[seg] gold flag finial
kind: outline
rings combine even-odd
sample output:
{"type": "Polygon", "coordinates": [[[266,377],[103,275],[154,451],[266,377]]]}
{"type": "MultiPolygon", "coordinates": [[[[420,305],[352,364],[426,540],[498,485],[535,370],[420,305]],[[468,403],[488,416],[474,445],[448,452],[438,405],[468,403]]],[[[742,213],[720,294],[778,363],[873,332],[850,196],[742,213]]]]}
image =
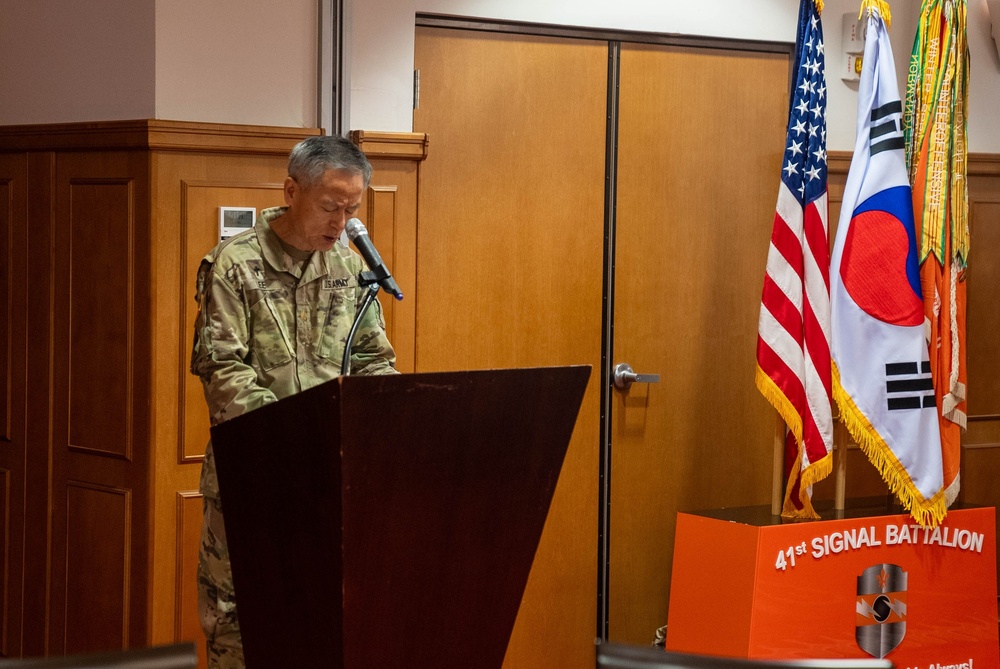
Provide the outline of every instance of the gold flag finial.
{"type": "Polygon", "coordinates": [[[822,0],[813,0],[817,10],[818,11],[816,12],[821,14],[824,8],[824,1],[822,0]]]}
{"type": "Polygon", "coordinates": [[[889,4],[886,0],[862,0],[861,8],[859,14],[859,20],[863,17],[866,9],[870,12],[877,11],[882,18],[887,29],[891,26],[891,16],[889,4]]]}

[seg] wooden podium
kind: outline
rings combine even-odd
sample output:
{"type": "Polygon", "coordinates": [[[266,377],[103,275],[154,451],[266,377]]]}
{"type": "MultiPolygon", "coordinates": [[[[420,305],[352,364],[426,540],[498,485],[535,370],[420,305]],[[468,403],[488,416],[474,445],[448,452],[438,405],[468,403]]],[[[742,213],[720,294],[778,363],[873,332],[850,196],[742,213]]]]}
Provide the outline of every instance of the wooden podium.
{"type": "Polygon", "coordinates": [[[567,367],[340,378],[219,425],[212,432],[247,667],[417,668],[428,667],[500,668],[590,372],[589,366],[567,367]]]}

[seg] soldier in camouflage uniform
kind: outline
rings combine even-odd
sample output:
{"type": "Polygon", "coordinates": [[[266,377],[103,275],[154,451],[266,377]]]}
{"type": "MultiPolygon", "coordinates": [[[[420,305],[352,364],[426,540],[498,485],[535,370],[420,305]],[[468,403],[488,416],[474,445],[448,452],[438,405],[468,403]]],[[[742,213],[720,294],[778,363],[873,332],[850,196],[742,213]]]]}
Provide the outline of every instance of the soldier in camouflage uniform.
{"type": "MultiPolygon", "coordinates": [[[[348,219],[357,212],[372,171],[363,153],[342,137],[312,137],[293,148],[283,192],[286,206],[263,210],[253,228],[221,243],[203,259],[197,277],[198,310],[190,370],[201,378],[213,425],[339,376],[347,334],[367,288],[358,286],[357,276],[364,268],[362,259],[338,240],[348,219]]],[[[226,538],[211,443],[206,450],[201,479],[204,513],[198,577],[200,618],[208,640],[209,668],[242,668],[244,664],[226,538]]],[[[351,372],[357,374],[394,374],[395,354],[387,339],[380,306],[375,302],[358,328],[351,353],[351,372]]]]}

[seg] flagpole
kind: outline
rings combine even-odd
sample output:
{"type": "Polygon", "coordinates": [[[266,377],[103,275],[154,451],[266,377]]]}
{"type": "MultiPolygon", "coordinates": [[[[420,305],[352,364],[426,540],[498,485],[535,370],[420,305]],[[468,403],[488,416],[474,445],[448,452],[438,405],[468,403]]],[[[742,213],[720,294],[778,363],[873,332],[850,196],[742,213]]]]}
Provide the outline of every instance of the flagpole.
{"type": "MultiPolygon", "coordinates": [[[[847,442],[844,425],[838,421],[834,425],[834,481],[835,485],[834,508],[835,512],[842,512],[845,508],[846,479],[847,457],[847,442]]],[[[843,513],[838,513],[839,517],[843,513]]]]}
{"type": "Polygon", "coordinates": [[[771,513],[775,516],[781,515],[784,496],[784,456],[786,432],[786,424],[780,413],[775,411],[776,416],[773,443],[773,472],[771,513]]]}

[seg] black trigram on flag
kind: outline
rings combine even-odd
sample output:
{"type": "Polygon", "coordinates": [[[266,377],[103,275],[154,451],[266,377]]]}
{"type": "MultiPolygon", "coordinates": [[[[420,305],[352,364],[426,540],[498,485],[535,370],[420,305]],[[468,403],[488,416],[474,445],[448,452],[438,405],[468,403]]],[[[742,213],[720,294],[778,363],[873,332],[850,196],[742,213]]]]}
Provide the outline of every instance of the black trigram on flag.
{"type": "Polygon", "coordinates": [[[918,362],[886,363],[886,388],[889,410],[899,410],[929,408],[936,406],[934,391],[929,361],[918,362]]]}
{"type": "Polygon", "coordinates": [[[870,146],[870,155],[874,155],[883,151],[892,150],[904,150],[905,144],[902,129],[896,117],[902,113],[902,103],[897,100],[873,109],[871,113],[870,146]]]}

